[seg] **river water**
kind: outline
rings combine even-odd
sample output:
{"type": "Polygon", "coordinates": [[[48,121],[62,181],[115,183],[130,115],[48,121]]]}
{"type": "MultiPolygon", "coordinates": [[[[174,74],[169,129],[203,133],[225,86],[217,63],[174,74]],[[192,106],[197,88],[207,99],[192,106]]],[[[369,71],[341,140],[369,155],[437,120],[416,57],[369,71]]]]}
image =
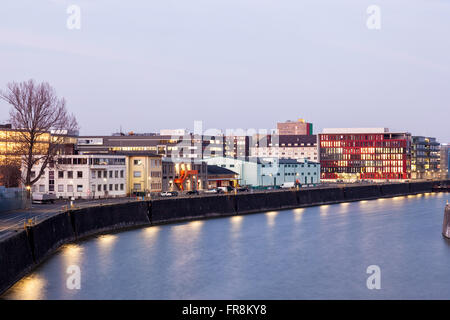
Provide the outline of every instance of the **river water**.
{"type": "Polygon", "coordinates": [[[441,236],[444,206],[450,195],[441,193],[357,202],[231,217],[145,228],[91,238],[76,244],[65,245],[31,274],[17,283],[1,298],[12,299],[450,299],[450,243],[441,236]],[[74,265],[79,266],[81,289],[67,289],[68,267],[74,265]],[[369,276],[367,269],[371,264],[380,267],[378,277],[381,288],[369,290],[366,283],[369,276]]]}

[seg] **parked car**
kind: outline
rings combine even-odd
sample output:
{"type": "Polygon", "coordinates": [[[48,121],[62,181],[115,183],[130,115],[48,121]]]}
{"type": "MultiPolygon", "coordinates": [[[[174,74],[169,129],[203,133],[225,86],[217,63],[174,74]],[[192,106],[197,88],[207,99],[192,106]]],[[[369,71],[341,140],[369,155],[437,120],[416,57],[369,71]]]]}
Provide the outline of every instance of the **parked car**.
{"type": "Polygon", "coordinates": [[[199,191],[195,190],[191,190],[186,193],[188,195],[199,195],[199,191]]]}
{"type": "Polygon", "coordinates": [[[160,195],[162,197],[169,197],[178,196],[178,192],[174,191],[168,191],[164,192],[161,192],[160,195]]]}
{"type": "Polygon", "coordinates": [[[212,189],[208,189],[204,191],[204,193],[208,193],[215,194],[219,193],[218,189],[216,188],[212,189]]]}
{"type": "Polygon", "coordinates": [[[249,188],[244,186],[245,187],[241,187],[237,188],[237,191],[240,192],[248,192],[249,190],[249,188]]]}
{"type": "Polygon", "coordinates": [[[217,187],[217,189],[227,193],[230,192],[231,192],[235,189],[234,188],[230,186],[226,186],[224,187],[217,187]]]}

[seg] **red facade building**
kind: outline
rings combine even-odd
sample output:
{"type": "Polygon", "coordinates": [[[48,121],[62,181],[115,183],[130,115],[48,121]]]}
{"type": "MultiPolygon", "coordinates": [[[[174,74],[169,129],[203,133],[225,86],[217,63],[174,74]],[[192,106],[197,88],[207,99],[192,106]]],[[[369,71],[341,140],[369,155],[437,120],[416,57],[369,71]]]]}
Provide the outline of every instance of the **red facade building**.
{"type": "Polygon", "coordinates": [[[319,135],[319,149],[321,169],[321,180],[341,180],[345,181],[364,180],[403,180],[411,178],[411,135],[408,133],[390,133],[387,129],[381,128],[373,129],[325,129],[323,133],[319,135]]]}

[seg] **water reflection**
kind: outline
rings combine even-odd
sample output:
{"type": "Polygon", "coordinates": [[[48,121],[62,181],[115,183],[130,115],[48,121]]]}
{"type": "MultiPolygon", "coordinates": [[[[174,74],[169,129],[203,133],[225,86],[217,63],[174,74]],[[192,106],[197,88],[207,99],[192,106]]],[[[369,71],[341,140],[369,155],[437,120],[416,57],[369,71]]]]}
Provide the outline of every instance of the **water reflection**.
{"type": "Polygon", "coordinates": [[[98,245],[102,251],[108,251],[112,249],[116,240],[118,236],[115,234],[106,234],[108,235],[103,235],[98,237],[97,240],[98,245]]]}
{"type": "Polygon", "coordinates": [[[61,298],[94,299],[120,298],[155,299],[369,299],[377,298],[394,299],[450,299],[450,241],[441,236],[444,205],[450,194],[388,198],[375,201],[353,202],[250,215],[183,223],[139,229],[90,239],[77,244],[65,246],[28,277],[17,283],[4,297],[15,299],[57,299],[61,298]],[[66,276],[65,269],[69,264],[78,264],[82,269],[82,290],[69,293],[65,286],[66,276]],[[384,276],[382,290],[375,292],[366,288],[366,267],[372,264],[380,265],[384,276]]]}
{"type": "Polygon", "coordinates": [[[305,211],[305,209],[303,208],[298,208],[293,210],[294,214],[294,221],[298,223],[299,222],[302,220],[302,216],[305,211]]]}
{"type": "Polygon", "coordinates": [[[26,277],[20,281],[14,286],[10,292],[12,296],[10,298],[14,299],[25,300],[37,300],[45,298],[45,287],[47,282],[45,278],[38,274],[33,274],[26,277]]]}
{"type": "Polygon", "coordinates": [[[326,216],[329,208],[331,206],[329,205],[322,205],[319,207],[320,211],[320,215],[322,216],[326,216]]]}
{"type": "Polygon", "coordinates": [[[275,223],[276,216],[279,214],[279,211],[270,211],[265,214],[267,218],[267,225],[270,227],[274,227],[275,223]]]}
{"type": "Polygon", "coordinates": [[[144,238],[149,239],[154,239],[157,237],[160,230],[160,227],[158,226],[153,226],[142,229],[142,232],[144,236],[144,238]]]}
{"type": "Polygon", "coordinates": [[[242,225],[243,219],[244,219],[243,216],[234,216],[230,218],[231,226],[232,235],[236,235],[240,230],[242,225]]]}
{"type": "Polygon", "coordinates": [[[81,260],[83,253],[83,248],[81,245],[77,244],[69,244],[62,247],[62,255],[64,259],[66,266],[74,265],[78,265],[81,261],[81,260]]]}

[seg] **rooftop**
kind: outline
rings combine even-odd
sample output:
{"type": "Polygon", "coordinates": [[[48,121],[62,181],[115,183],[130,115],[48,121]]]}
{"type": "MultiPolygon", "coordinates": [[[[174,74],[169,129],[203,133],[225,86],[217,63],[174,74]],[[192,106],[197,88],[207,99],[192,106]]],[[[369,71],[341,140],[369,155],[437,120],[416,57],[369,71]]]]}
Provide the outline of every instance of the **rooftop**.
{"type": "Polygon", "coordinates": [[[325,134],[330,133],[359,133],[363,134],[368,133],[388,133],[390,129],[386,128],[324,128],[322,132],[323,133],[325,134]]]}
{"type": "Polygon", "coordinates": [[[207,168],[208,175],[217,175],[221,174],[226,175],[235,175],[237,174],[233,171],[216,165],[208,165],[207,168]]]}

